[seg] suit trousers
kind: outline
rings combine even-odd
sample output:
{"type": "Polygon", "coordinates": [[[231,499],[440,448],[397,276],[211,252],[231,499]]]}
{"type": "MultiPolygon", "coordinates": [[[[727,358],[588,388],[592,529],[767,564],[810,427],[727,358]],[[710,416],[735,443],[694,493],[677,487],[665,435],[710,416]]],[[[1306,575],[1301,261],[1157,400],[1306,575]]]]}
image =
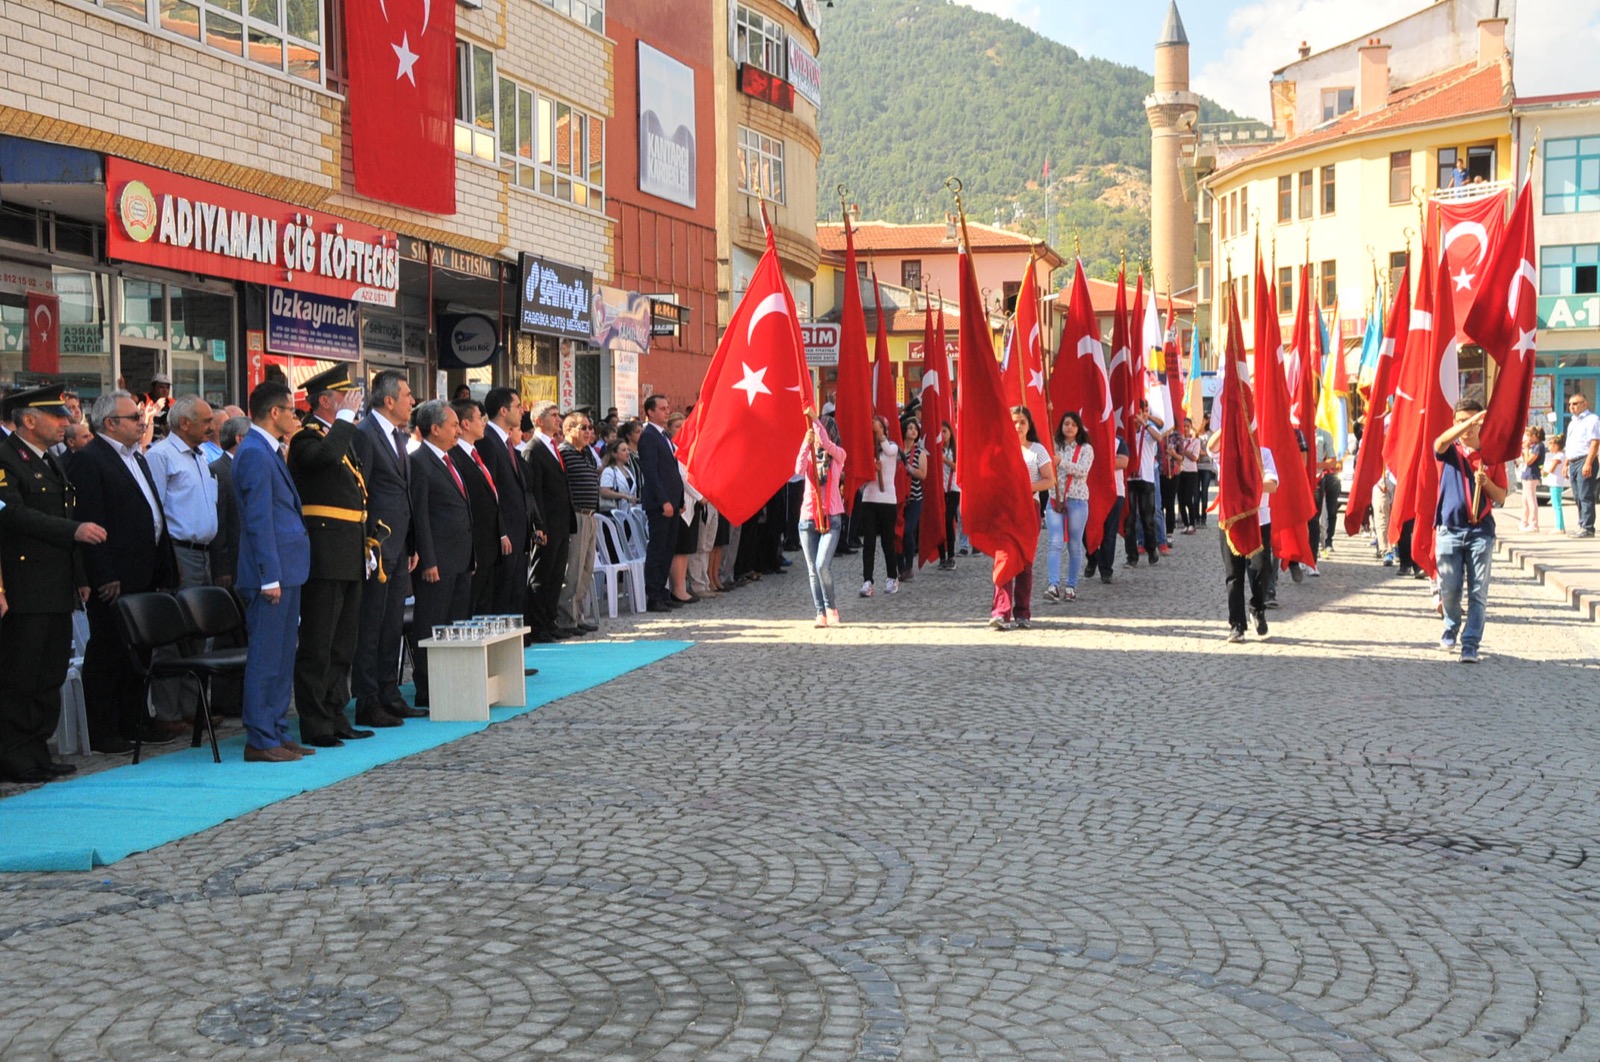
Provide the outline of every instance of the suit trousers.
{"type": "Polygon", "coordinates": [[[534,556],[532,575],[534,584],[529,592],[527,616],[529,628],[536,633],[549,634],[556,630],[559,601],[566,574],[571,535],[564,531],[559,533],[547,532],[547,541],[539,547],[534,556]]]}
{"type": "Polygon", "coordinates": [[[1253,612],[1264,610],[1267,569],[1271,560],[1270,550],[1265,547],[1249,558],[1234,554],[1229,545],[1226,532],[1220,533],[1221,548],[1224,564],[1229,624],[1232,629],[1242,631],[1247,629],[1245,589],[1247,581],[1249,590],[1249,608],[1253,612]]]}
{"type": "Polygon", "coordinates": [[[289,738],[287,718],[293,681],[302,587],[282,587],[279,600],[275,605],[261,591],[245,591],[247,632],[249,637],[246,662],[243,719],[248,745],[258,749],[276,748],[289,738]]]}
{"type": "Polygon", "coordinates": [[[528,589],[528,554],[526,550],[519,550],[507,555],[498,555],[492,567],[491,613],[499,615],[523,615],[528,589]]]}
{"type": "Polygon", "coordinates": [[[59,723],[62,684],[65,680],[72,647],[71,613],[23,613],[11,612],[4,621],[4,638],[0,642],[0,773],[28,773],[41,768],[50,761],[47,743],[59,723]]]}
{"type": "Polygon", "coordinates": [[[399,688],[399,661],[404,621],[405,598],[410,595],[411,576],[406,569],[407,559],[403,554],[397,561],[384,560],[387,582],[378,582],[376,571],[365,579],[360,597],[357,642],[351,673],[351,693],[359,706],[404,703],[399,688]]]}
{"type": "Polygon", "coordinates": [[[302,587],[300,622],[294,673],[294,695],[302,739],[335,736],[351,729],[345,709],[349,699],[349,676],[356,649],[363,583],[353,580],[312,579],[302,587]]]}
{"type": "MultiPolygon", "coordinates": [[[[151,707],[156,718],[168,721],[177,721],[193,716],[200,702],[200,681],[190,675],[154,681],[151,686],[151,707]]],[[[212,585],[208,552],[175,545],[174,552],[178,565],[180,589],[212,585]]],[[[204,639],[185,639],[171,646],[160,647],[152,651],[152,659],[174,658],[203,651],[206,647],[204,639]]]]}
{"type": "Polygon", "coordinates": [[[576,515],[579,529],[570,539],[566,572],[559,600],[557,626],[571,631],[583,622],[588,602],[594,593],[594,571],[596,556],[598,528],[594,514],[579,511],[576,515]]]}
{"type": "MultiPolygon", "coordinates": [[[[143,682],[133,662],[117,621],[114,605],[102,602],[97,594],[91,593],[86,608],[90,634],[82,668],[87,723],[92,746],[119,739],[133,740],[135,733],[147,725],[150,715],[143,682]]],[[[143,655],[147,663],[150,655],[147,650],[143,655]]]]}
{"type": "Polygon", "coordinates": [[[445,625],[471,617],[472,572],[467,570],[458,572],[440,572],[440,581],[430,583],[418,577],[414,584],[415,603],[412,627],[408,640],[412,653],[415,690],[414,702],[419,707],[429,704],[429,674],[427,652],[418,648],[418,642],[432,637],[432,626],[445,625]]]}
{"type": "Polygon", "coordinates": [[[648,535],[645,564],[646,598],[650,601],[659,601],[667,597],[671,563],[675,551],[679,526],[678,517],[666,517],[658,511],[648,513],[648,535]]]}
{"type": "Polygon", "coordinates": [[[492,558],[498,559],[500,544],[496,538],[493,554],[480,560],[472,574],[470,594],[470,609],[468,615],[487,615],[493,613],[494,581],[497,567],[492,558]]]}
{"type": "Polygon", "coordinates": [[[1114,501],[1103,525],[1102,539],[1099,547],[1092,558],[1103,580],[1109,579],[1112,575],[1115,565],[1118,531],[1121,526],[1127,499],[1118,496],[1114,501]]]}
{"type": "Polygon", "coordinates": [[[1137,537],[1142,529],[1146,551],[1152,564],[1159,560],[1158,547],[1160,540],[1156,527],[1155,504],[1155,483],[1129,478],[1126,482],[1127,500],[1129,511],[1124,531],[1125,550],[1129,563],[1136,563],[1139,557],[1137,537]]]}

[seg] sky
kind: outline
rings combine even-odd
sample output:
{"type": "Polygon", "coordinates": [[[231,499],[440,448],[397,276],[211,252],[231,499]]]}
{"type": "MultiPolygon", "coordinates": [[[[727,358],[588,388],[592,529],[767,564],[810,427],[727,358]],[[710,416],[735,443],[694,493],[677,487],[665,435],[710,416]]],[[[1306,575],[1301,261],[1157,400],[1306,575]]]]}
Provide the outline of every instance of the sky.
{"type": "MultiPolygon", "coordinates": [[[[1191,46],[1191,88],[1241,114],[1266,120],[1270,118],[1268,83],[1273,71],[1297,59],[1299,42],[1306,41],[1315,52],[1339,45],[1428,6],[1428,0],[1179,0],[1179,8],[1191,46]]],[[[1505,0],[1516,4],[1515,79],[1519,95],[1535,95],[1600,88],[1600,72],[1593,72],[1593,55],[1600,50],[1600,0],[1505,0]]],[[[1152,70],[1155,39],[1163,26],[1169,0],[1122,0],[1085,15],[1086,5],[1055,0],[955,0],[968,6],[1015,20],[1086,55],[1152,70]]]]}

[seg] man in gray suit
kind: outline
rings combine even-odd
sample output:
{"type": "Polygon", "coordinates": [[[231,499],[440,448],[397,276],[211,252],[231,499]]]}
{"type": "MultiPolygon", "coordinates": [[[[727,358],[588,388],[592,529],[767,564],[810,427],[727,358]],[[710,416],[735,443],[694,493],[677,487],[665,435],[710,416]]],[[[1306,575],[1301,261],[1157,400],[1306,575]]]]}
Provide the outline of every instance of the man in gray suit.
{"type": "Polygon", "coordinates": [[[432,400],[417,407],[416,422],[424,443],[410,454],[409,485],[417,557],[414,617],[410,636],[416,692],[415,704],[419,709],[429,704],[428,654],[418,651],[417,642],[431,637],[432,626],[468,618],[471,614],[474,551],[472,515],[466,484],[448,456],[459,439],[459,420],[454,410],[441,400],[432,400]]]}

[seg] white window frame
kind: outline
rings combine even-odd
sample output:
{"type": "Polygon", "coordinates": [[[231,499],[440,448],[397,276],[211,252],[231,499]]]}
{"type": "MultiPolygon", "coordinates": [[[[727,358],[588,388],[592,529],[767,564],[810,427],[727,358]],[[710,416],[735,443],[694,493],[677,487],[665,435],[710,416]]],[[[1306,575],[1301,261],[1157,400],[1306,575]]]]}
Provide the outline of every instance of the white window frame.
{"type": "Polygon", "coordinates": [[[471,41],[458,39],[456,50],[455,150],[459,154],[493,163],[497,160],[498,142],[497,121],[498,115],[497,82],[495,56],[493,51],[471,41]],[[487,57],[490,99],[486,125],[482,115],[474,116],[479,90],[477,65],[480,57],[487,57]]]}
{"type": "Polygon", "coordinates": [[[1354,87],[1333,87],[1323,89],[1321,95],[1321,113],[1323,122],[1332,121],[1355,108],[1354,87]]]}
{"type": "Polygon", "coordinates": [[[605,185],[604,119],[503,76],[497,78],[498,163],[510,173],[512,186],[523,191],[557,199],[597,213],[604,213],[605,185]],[[558,162],[560,154],[556,140],[563,115],[568,121],[568,164],[564,169],[558,162]],[[514,122],[515,141],[508,146],[504,138],[506,119],[514,122]],[[582,157],[582,166],[571,164],[573,159],[582,157]],[[524,129],[529,136],[526,145],[521,141],[524,129]],[[509,97],[510,113],[505,113],[509,97]]]}
{"type": "Polygon", "coordinates": [[[194,35],[167,27],[187,24],[179,17],[162,20],[160,0],[75,0],[79,4],[126,22],[136,24],[161,37],[232,57],[255,68],[271,70],[292,78],[298,83],[326,87],[329,78],[327,44],[329,30],[324,3],[316,3],[316,41],[289,33],[287,3],[277,3],[277,22],[254,17],[250,0],[242,0],[237,13],[215,0],[179,0],[170,15],[192,12],[195,16],[194,35]],[[270,63],[251,58],[251,35],[278,42],[278,62],[270,63]],[[240,26],[240,51],[208,43],[219,38],[218,30],[230,23],[240,26]],[[292,52],[301,49],[313,60],[297,67],[288,60],[292,52]]]}
{"type": "Polygon", "coordinates": [[[783,206],[786,200],[785,145],[781,139],[768,136],[743,125],[738,128],[739,191],[783,206]],[[756,174],[755,184],[751,180],[752,168],[756,174]]]}
{"type": "Polygon", "coordinates": [[[597,33],[605,34],[605,0],[539,0],[546,6],[597,33]]]}
{"type": "Polygon", "coordinates": [[[738,63],[751,65],[783,80],[787,80],[787,37],[781,24],[740,4],[736,11],[734,46],[734,59],[738,63]]]}

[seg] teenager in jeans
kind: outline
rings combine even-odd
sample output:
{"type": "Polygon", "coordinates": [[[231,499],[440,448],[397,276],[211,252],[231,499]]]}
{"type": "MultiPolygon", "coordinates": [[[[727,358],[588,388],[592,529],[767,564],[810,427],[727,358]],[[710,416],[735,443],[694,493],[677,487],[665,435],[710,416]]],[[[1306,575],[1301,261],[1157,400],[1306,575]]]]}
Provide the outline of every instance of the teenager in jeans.
{"type": "Polygon", "coordinates": [[[816,613],[815,627],[837,626],[841,623],[835,600],[831,564],[835,549],[844,530],[843,505],[840,488],[846,457],[845,451],[839,446],[839,430],[830,415],[813,423],[796,458],[795,473],[803,477],[804,491],[799,512],[798,530],[816,613]]]}
{"type": "Polygon", "coordinates": [[[1454,425],[1435,440],[1434,449],[1439,465],[1439,496],[1436,511],[1436,556],[1444,626],[1439,648],[1450,653],[1458,650],[1461,663],[1477,663],[1484,626],[1496,532],[1492,509],[1506,499],[1508,484],[1503,464],[1484,462],[1478,447],[1481,426],[1486,414],[1482,403],[1469,398],[1457,403],[1454,425]],[[1463,619],[1462,600],[1464,588],[1467,596],[1467,610],[1463,619]]]}
{"type": "Polygon", "coordinates": [[[1075,601],[1077,584],[1084,562],[1083,535],[1088,516],[1089,498],[1087,478],[1095,456],[1078,412],[1068,411],[1062,415],[1053,439],[1056,465],[1056,481],[1050,492],[1046,513],[1046,536],[1048,547],[1048,585],[1043,597],[1050,602],[1075,601]],[[1061,586],[1061,554],[1064,543],[1068,553],[1068,566],[1065,587],[1061,586]]]}

